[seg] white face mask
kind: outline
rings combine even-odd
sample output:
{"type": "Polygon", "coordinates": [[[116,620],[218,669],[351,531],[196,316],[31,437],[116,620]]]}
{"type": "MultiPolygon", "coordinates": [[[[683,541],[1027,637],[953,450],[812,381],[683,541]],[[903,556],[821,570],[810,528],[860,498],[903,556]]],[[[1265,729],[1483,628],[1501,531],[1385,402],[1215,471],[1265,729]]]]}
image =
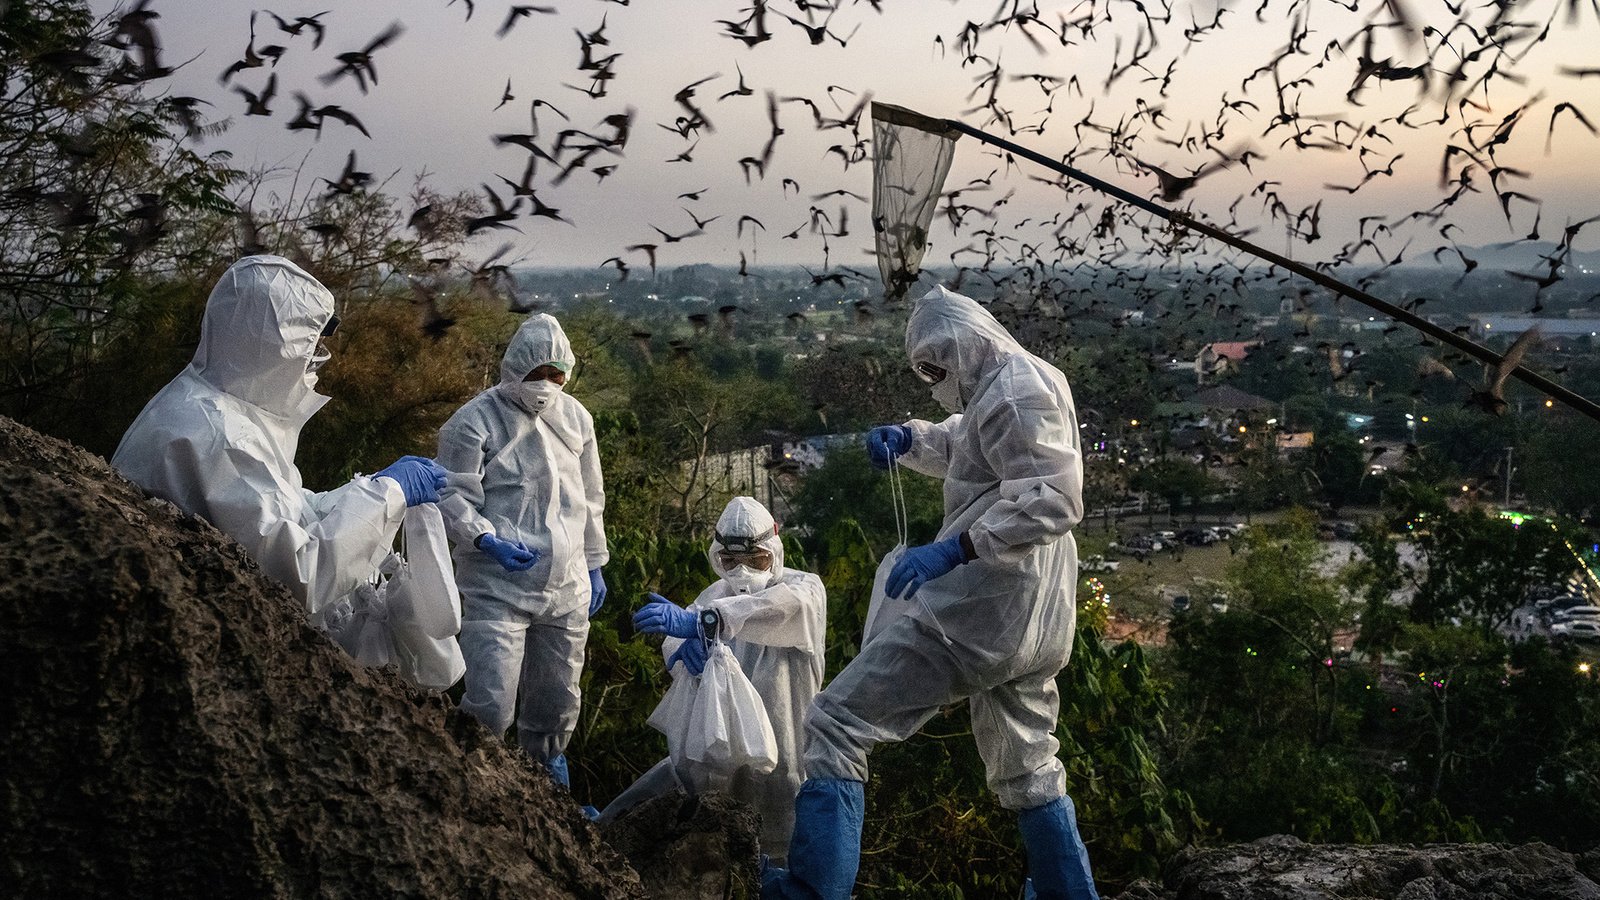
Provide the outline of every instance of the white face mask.
{"type": "Polygon", "coordinates": [[[964,408],[964,402],[960,395],[959,381],[954,372],[950,372],[939,382],[931,387],[931,392],[933,397],[943,409],[952,414],[960,413],[964,408]]]}
{"type": "Polygon", "coordinates": [[[770,584],[772,577],[771,570],[759,570],[743,565],[739,565],[724,573],[722,577],[736,593],[745,594],[758,592],[770,584]]]}
{"type": "Polygon", "coordinates": [[[562,392],[562,386],[548,380],[529,381],[503,385],[502,388],[514,402],[530,412],[537,415],[549,407],[555,396],[562,392]]]}

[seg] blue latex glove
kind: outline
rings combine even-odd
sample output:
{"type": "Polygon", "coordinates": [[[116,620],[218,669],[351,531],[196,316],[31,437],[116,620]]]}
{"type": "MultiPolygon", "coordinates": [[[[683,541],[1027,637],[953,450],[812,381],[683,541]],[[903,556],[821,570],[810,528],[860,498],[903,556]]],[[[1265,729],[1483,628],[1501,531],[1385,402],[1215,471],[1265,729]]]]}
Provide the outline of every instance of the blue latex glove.
{"type": "Polygon", "coordinates": [[[486,533],[480,536],[475,543],[477,548],[500,564],[507,572],[519,572],[526,571],[536,565],[540,557],[539,553],[526,547],[523,542],[511,542],[500,540],[494,534],[486,533]]]}
{"type": "Polygon", "coordinates": [[[438,493],[445,485],[448,472],[431,459],[414,456],[403,456],[386,468],[376,473],[374,477],[387,477],[396,481],[401,487],[408,507],[438,502],[438,493]]]}
{"type": "Polygon", "coordinates": [[[663,634],[674,637],[687,639],[698,635],[697,617],[692,613],[678,606],[663,596],[649,592],[650,601],[633,616],[633,624],[636,631],[663,634]]]}
{"type": "Polygon", "coordinates": [[[601,609],[608,594],[608,589],[604,580],[601,568],[597,567],[588,571],[591,588],[591,599],[589,607],[589,616],[591,617],[601,609]]]}
{"type": "Polygon", "coordinates": [[[922,585],[946,574],[967,561],[958,534],[941,541],[908,549],[891,571],[886,586],[887,597],[898,597],[905,590],[905,600],[911,600],[922,585]]]}
{"type": "Polygon", "coordinates": [[[867,448],[869,460],[874,467],[881,469],[888,469],[891,461],[906,453],[911,449],[912,433],[908,426],[902,425],[877,426],[869,431],[867,437],[867,448]]]}
{"type": "Polygon", "coordinates": [[[673,665],[681,661],[690,675],[701,676],[705,666],[708,652],[704,641],[699,635],[686,639],[668,660],[668,666],[669,672],[673,665]]]}

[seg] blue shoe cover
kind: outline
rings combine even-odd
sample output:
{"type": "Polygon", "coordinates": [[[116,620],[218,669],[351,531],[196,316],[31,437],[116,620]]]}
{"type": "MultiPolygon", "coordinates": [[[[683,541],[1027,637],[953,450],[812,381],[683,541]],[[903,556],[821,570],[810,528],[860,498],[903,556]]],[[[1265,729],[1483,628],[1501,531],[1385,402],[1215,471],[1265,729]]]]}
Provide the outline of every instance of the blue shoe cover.
{"type": "Polygon", "coordinates": [[[864,782],[843,779],[817,778],[805,781],[796,798],[795,823],[786,870],[768,866],[762,871],[762,900],[849,900],[859,866],[864,810],[864,782]]]}
{"type": "Polygon", "coordinates": [[[1090,868],[1087,850],[1077,829],[1075,811],[1070,798],[1063,797],[1036,808],[1020,811],[1019,822],[1028,857],[1030,878],[1025,889],[1025,897],[1040,900],[1099,900],[1090,868]]]}
{"type": "Polygon", "coordinates": [[[570,778],[567,759],[564,755],[559,755],[544,763],[554,781],[570,790],[570,778]]]}

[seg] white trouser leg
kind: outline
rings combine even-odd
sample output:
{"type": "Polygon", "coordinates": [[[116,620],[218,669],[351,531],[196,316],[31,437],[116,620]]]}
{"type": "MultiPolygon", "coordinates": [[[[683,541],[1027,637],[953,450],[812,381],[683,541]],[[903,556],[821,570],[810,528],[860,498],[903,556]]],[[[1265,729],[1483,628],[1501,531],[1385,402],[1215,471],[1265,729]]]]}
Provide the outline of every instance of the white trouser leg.
{"type": "Polygon", "coordinates": [[[461,708],[477,718],[496,734],[503,736],[515,717],[518,686],[523,665],[525,638],[530,620],[526,613],[497,601],[467,599],[459,641],[466,666],[465,687],[461,708]]]}
{"type": "Polygon", "coordinates": [[[535,621],[528,627],[521,671],[521,696],[517,713],[518,739],[524,751],[536,759],[546,761],[564,753],[578,721],[581,705],[580,682],[589,624],[586,607],[571,614],[549,622],[535,621]]]}

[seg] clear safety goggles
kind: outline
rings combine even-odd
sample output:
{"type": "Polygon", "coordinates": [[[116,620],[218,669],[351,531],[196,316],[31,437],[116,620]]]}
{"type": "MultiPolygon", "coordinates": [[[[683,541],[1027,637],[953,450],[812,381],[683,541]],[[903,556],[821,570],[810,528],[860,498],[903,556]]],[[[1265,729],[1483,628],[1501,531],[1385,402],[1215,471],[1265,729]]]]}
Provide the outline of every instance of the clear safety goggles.
{"type": "Polygon", "coordinates": [[[946,378],[948,373],[944,368],[928,362],[919,362],[912,365],[913,372],[925,383],[931,385],[938,384],[946,378]]]}
{"type": "Polygon", "coordinates": [[[331,352],[325,344],[325,339],[333,335],[336,331],[340,323],[340,318],[335,314],[330,317],[320,334],[311,359],[307,362],[307,373],[315,373],[331,359],[331,352]]]}
{"type": "Polygon", "coordinates": [[[759,571],[767,571],[771,569],[773,562],[773,554],[765,549],[758,549],[753,551],[739,552],[724,550],[717,554],[718,563],[724,571],[730,571],[740,566],[744,566],[759,571]]]}

